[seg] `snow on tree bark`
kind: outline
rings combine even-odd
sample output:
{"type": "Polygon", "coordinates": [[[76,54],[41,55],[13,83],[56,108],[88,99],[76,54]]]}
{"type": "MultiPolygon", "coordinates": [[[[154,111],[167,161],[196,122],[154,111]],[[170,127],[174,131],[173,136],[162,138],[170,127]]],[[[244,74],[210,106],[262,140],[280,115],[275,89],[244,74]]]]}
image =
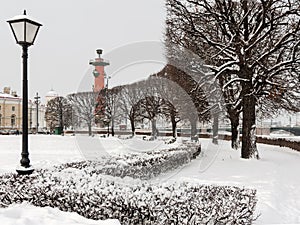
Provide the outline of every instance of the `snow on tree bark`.
{"type": "Polygon", "coordinates": [[[250,95],[245,96],[243,100],[243,105],[244,111],[243,109],[243,114],[242,139],[242,145],[241,154],[242,158],[247,158],[256,157],[258,160],[258,152],[256,144],[256,135],[255,114],[255,100],[254,96],[250,94],[250,95]]]}
{"type": "Polygon", "coordinates": [[[217,113],[215,114],[213,114],[213,136],[212,143],[214,144],[218,144],[218,138],[219,122],[219,114],[217,113]]]}
{"type": "Polygon", "coordinates": [[[235,115],[231,117],[230,116],[231,128],[231,148],[234,149],[238,149],[240,146],[239,141],[240,143],[239,136],[239,116],[235,115]]]}

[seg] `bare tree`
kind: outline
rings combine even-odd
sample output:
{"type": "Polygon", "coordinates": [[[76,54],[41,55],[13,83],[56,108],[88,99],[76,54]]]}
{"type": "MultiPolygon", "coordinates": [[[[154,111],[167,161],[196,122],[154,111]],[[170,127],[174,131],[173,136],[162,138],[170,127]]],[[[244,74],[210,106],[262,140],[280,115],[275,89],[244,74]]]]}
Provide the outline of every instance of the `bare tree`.
{"type": "MultiPolygon", "coordinates": [[[[188,64],[187,62],[184,62],[185,58],[180,59],[181,54],[176,54],[172,60],[176,57],[176,62],[169,60],[172,63],[167,65],[164,69],[155,75],[155,76],[163,78],[166,80],[165,82],[161,81],[157,82],[164,84],[164,87],[161,87],[159,91],[161,97],[172,103],[178,115],[177,122],[186,119],[190,121],[191,127],[191,137],[195,137],[197,134],[197,129],[196,125],[198,120],[206,121],[210,118],[208,107],[208,102],[204,93],[198,86],[197,82],[188,74],[184,72],[185,68],[188,64]]],[[[174,119],[172,125],[174,130],[174,121],[175,123],[174,119]]],[[[159,87],[159,84],[155,85],[159,87]]],[[[170,109],[172,110],[172,106],[170,109]]],[[[171,53],[175,54],[174,52],[171,53]]]]}
{"type": "Polygon", "coordinates": [[[214,78],[218,81],[224,96],[227,110],[230,119],[237,119],[240,112],[242,112],[242,158],[258,157],[255,134],[255,112],[258,102],[263,99],[279,107],[294,106],[295,102],[299,102],[299,73],[300,59],[299,55],[300,35],[300,15],[299,2],[295,0],[242,0],[234,1],[216,0],[212,1],[204,0],[167,0],[168,13],[167,26],[167,34],[174,43],[192,51],[202,59],[205,67],[209,72],[214,74],[214,78]],[[271,96],[274,92],[283,94],[277,95],[277,104],[271,96]]]}
{"type": "Polygon", "coordinates": [[[137,82],[132,84],[126,85],[121,89],[119,97],[120,107],[120,108],[122,112],[125,116],[130,121],[132,137],[133,136],[135,135],[135,122],[141,120],[138,110],[138,104],[137,104],[141,97],[142,93],[142,91],[139,84],[141,82],[137,82]]]}
{"type": "Polygon", "coordinates": [[[147,119],[152,122],[151,123],[152,130],[151,134],[154,139],[156,139],[158,135],[157,122],[158,117],[161,116],[162,112],[162,104],[164,104],[164,101],[160,97],[152,95],[150,96],[151,95],[147,96],[146,96],[137,103],[139,113],[140,117],[145,118],[143,119],[147,119]]]}
{"type": "Polygon", "coordinates": [[[62,97],[56,97],[48,102],[46,107],[45,118],[45,119],[47,123],[50,127],[50,132],[52,133],[55,127],[59,127],[62,129],[71,126],[72,120],[72,111],[71,106],[68,102],[66,98],[62,97]]]}
{"type": "Polygon", "coordinates": [[[77,117],[80,121],[84,121],[88,128],[88,133],[90,137],[92,134],[92,126],[94,122],[96,115],[103,111],[102,108],[101,104],[99,104],[99,93],[97,92],[78,92],[80,93],[76,93],[68,95],[67,98],[71,105],[73,110],[73,116],[77,117]]]}
{"type": "Polygon", "coordinates": [[[114,129],[115,125],[115,122],[119,119],[120,119],[122,112],[120,109],[120,102],[121,94],[120,96],[121,89],[124,87],[118,86],[111,89],[107,90],[105,109],[105,117],[109,125],[110,122],[111,124],[111,132],[113,137],[115,133],[114,129]]]}

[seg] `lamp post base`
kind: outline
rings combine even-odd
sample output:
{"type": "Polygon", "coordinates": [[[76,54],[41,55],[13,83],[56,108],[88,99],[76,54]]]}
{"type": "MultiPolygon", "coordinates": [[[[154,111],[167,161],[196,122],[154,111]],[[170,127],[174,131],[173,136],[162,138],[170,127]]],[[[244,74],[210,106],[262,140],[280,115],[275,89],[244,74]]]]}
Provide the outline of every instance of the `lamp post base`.
{"type": "Polygon", "coordinates": [[[33,173],[34,169],[34,168],[30,166],[31,167],[26,168],[21,166],[18,166],[16,170],[19,176],[20,175],[29,175],[33,173]]]}

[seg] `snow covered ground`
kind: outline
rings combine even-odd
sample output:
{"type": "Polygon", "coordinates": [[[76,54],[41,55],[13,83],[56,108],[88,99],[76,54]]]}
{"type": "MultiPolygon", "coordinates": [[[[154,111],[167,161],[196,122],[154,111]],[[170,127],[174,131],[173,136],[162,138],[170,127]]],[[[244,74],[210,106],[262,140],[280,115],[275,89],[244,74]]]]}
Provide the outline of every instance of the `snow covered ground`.
{"type": "Polygon", "coordinates": [[[156,180],[185,181],[198,182],[202,184],[231,185],[241,187],[253,188],[257,190],[258,202],[256,212],[259,217],[256,224],[291,224],[300,223],[300,194],[299,190],[300,184],[299,174],[300,168],[300,153],[286,148],[282,148],[275,146],[258,144],[259,151],[261,159],[259,160],[254,159],[246,160],[240,158],[240,151],[235,151],[230,149],[230,142],[225,141],[221,141],[217,147],[210,144],[210,140],[201,140],[203,150],[201,156],[194,160],[188,165],[171,173],[159,176],[156,180]]]}
{"type": "MultiPolygon", "coordinates": [[[[210,140],[201,138],[202,150],[201,156],[194,160],[189,164],[169,173],[161,175],[150,182],[171,182],[181,180],[207,184],[230,185],[257,189],[258,201],[256,212],[259,217],[256,224],[283,224],[300,223],[300,193],[298,189],[300,186],[300,181],[298,173],[300,170],[300,153],[294,151],[286,148],[264,145],[259,145],[261,160],[246,160],[240,159],[240,151],[235,151],[230,149],[230,143],[226,141],[222,141],[216,146],[212,145],[210,140]]],[[[61,136],[31,135],[29,141],[29,145],[30,157],[32,165],[36,168],[43,168],[66,162],[97,158],[107,154],[115,154],[141,151],[142,149],[148,151],[154,149],[163,149],[168,147],[163,141],[147,142],[139,140],[121,140],[114,138],[106,138],[79,136],[61,136]]],[[[9,208],[0,210],[0,217],[1,221],[8,221],[3,224],[52,224],[56,224],[55,219],[66,222],[58,224],[120,224],[116,221],[95,221],[85,219],[73,214],[57,211],[59,210],[48,208],[38,208],[24,203],[21,205],[10,206],[9,208]],[[27,211],[31,211],[32,218],[28,217],[27,211]]],[[[15,171],[16,166],[19,164],[21,148],[21,136],[0,136],[0,173],[15,171]]],[[[175,147],[179,143],[174,143],[170,147],[175,147]]]]}
{"type": "Polygon", "coordinates": [[[59,224],[64,225],[121,225],[117,220],[112,220],[98,221],[87,219],[75,213],[67,212],[63,212],[59,210],[54,208],[48,207],[40,208],[42,207],[35,207],[27,203],[13,205],[7,208],[0,209],[0,216],[1,224],[8,225],[55,225],[59,224]]]}

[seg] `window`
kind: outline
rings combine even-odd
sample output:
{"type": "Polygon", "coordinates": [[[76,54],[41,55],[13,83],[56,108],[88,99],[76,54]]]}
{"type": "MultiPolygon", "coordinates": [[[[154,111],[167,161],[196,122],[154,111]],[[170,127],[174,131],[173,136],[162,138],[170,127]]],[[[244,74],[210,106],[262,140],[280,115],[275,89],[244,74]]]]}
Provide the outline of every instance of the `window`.
{"type": "Polygon", "coordinates": [[[15,111],[15,106],[12,106],[12,111],[15,111]]]}
{"type": "Polygon", "coordinates": [[[0,114],[0,128],[2,125],[2,114],[0,114]]]}
{"type": "Polygon", "coordinates": [[[17,116],[13,115],[11,117],[11,127],[13,127],[16,123],[16,117],[17,116]]]}

